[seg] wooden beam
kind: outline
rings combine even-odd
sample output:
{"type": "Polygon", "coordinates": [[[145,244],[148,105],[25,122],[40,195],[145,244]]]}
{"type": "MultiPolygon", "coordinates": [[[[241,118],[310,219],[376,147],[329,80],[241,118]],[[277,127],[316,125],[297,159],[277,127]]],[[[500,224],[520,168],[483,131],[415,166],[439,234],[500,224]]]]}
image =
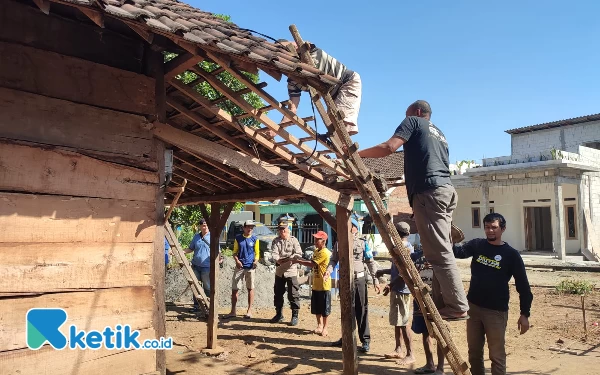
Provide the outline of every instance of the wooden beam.
{"type": "Polygon", "coordinates": [[[199,184],[192,180],[188,179],[188,176],[184,175],[185,174],[180,174],[178,170],[173,171],[173,176],[178,177],[181,179],[181,183],[183,183],[183,180],[188,180],[188,184],[186,186],[186,190],[189,190],[188,191],[199,195],[203,195],[213,193],[214,191],[207,189],[206,188],[206,187],[199,184]],[[195,189],[191,187],[191,185],[195,185],[196,187],[195,189]]]}
{"type": "MultiPolygon", "coordinates": [[[[247,77],[233,67],[230,67],[229,72],[236,78],[249,88],[256,94],[266,101],[272,108],[278,110],[288,121],[279,124],[279,126],[289,123],[294,124],[298,126],[314,138],[316,138],[316,133],[307,123],[307,118],[299,118],[295,113],[290,110],[288,105],[284,104],[287,102],[280,102],[256,84],[255,84],[247,77]]],[[[211,52],[207,52],[207,56],[212,59],[218,64],[222,63],[217,55],[211,52]]],[[[329,146],[322,138],[317,140],[325,147],[329,148],[329,146]]],[[[287,139],[284,135],[280,135],[286,139],[287,139]]]]}
{"type": "Polygon", "coordinates": [[[187,183],[187,179],[184,179],[182,186],[178,187],[180,190],[177,191],[177,193],[170,204],[170,206],[165,216],[164,220],[167,224],[168,222],[169,218],[172,213],[173,209],[177,206],[177,202],[185,190],[185,187],[187,183]]]}
{"type": "MultiPolygon", "coordinates": [[[[244,189],[243,187],[238,184],[235,183],[229,179],[221,176],[217,173],[212,173],[203,168],[202,172],[210,176],[215,179],[220,181],[226,184],[234,187],[240,189],[244,189]]],[[[174,154],[174,158],[192,167],[199,169],[197,165],[192,161],[187,158],[174,154]]]]}
{"type": "MultiPolygon", "coordinates": [[[[300,140],[288,132],[272,120],[265,114],[252,107],[244,98],[237,94],[215,77],[212,76],[207,72],[200,68],[194,68],[193,71],[198,74],[203,76],[211,86],[225,95],[234,103],[248,113],[252,115],[253,118],[269,127],[280,136],[288,141],[293,145],[304,152],[307,156],[311,154],[313,149],[299,141],[300,140]]],[[[340,166],[329,159],[317,156],[316,159],[325,166],[335,171],[340,175],[349,179],[350,177],[340,166]]],[[[255,84],[250,81],[242,74],[238,74],[236,70],[225,67],[229,72],[249,87],[255,87],[255,84]]],[[[260,89],[254,89],[255,93],[265,92],[260,89]]]]}
{"type": "MultiPolygon", "coordinates": [[[[189,182],[199,187],[203,190],[205,190],[208,194],[215,193],[216,191],[214,187],[211,187],[207,186],[201,182],[198,182],[197,179],[203,180],[193,174],[179,168],[178,168],[173,171],[173,175],[177,176],[183,179],[189,180],[189,182]]],[[[192,189],[188,187],[191,191],[192,189]]]]}
{"type": "MultiPolygon", "coordinates": [[[[186,165],[181,165],[175,164],[174,167],[181,170],[203,182],[204,184],[208,184],[213,186],[218,190],[224,191],[225,189],[216,183],[212,181],[210,177],[206,177],[202,175],[200,171],[197,171],[186,165]]],[[[212,191],[216,190],[213,188],[209,188],[211,189],[207,189],[212,191]]],[[[195,165],[194,168],[196,168],[195,165]]],[[[203,185],[202,183],[201,186],[203,185]]]]}
{"type": "Polygon", "coordinates": [[[234,203],[228,203],[223,206],[223,213],[220,215],[221,204],[216,202],[211,202],[211,218],[210,222],[214,225],[210,229],[211,234],[210,245],[210,260],[211,264],[210,271],[210,282],[211,286],[210,295],[210,303],[207,330],[207,348],[212,349],[217,349],[217,343],[218,307],[218,274],[220,270],[219,263],[219,241],[224,224],[233,209],[234,203]]]}
{"type": "Polygon", "coordinates": [[[164,60],[164,55],[160,52],[153,49],[146,45],[146,66],[147,74],[154,78],[155,82],[155,109],[156,113],[154,114],[159,122],[166,122],[166,89],[165,85],[164,60]]]}
{"type": "Polygon", "coordinates": [[[336,209],[338,249],[339,269],[339,279],[341,318],[342,339],[343,375],[358,375],[358,364],[356,348],[355,321],[355,314],[354,307],[352,303],[355,285],[354,284],[354,274],[353,259],[350,255],[353,247],[353,237],[350,230],[350,211],[344,207],[338,206],[336,209]]]}
{"type": "Polygon", "coordinates": [[[134,22],[126,21],[121,20],[123,19],[119,19],[122,21],[136,33],[144,40],[149,44],[152,44],[154,39],[154,33],[153,33],[147,29],[140,25],[134,22]]]}
{"type": "Polygon", "coordinates": [[[209,202],[218,202],[222,203],[227,202],[242,202],[250,200],[252,201],[261,200],[272,200],[286,198],[298,197],[304,195],[296,190],[289,188],[274,188],[274,189],[246,192],[200,196],[189,197],[180,201],[180,205],[192,205],[209,202]]]}
{"type": "MultiPolygon", "coordinates": [[[[189,97],[215,114],[215,115],[228,122],[234,127],[246,133],[249,137],[292,164],[298,165],[298,167],[319,180],[323,181],[324,177],[322,173],[311,167],[300,162],[290,151],[285,148],[276,146],[273,142],[260,134],[254,129],[243,125],[240,129],[235,125],[233,117],[227,112],[216,106],[211,105],[209,101],[202,96],[192,88],[179,81],[173,80],[170,83],[189,97]]],[[[222,129],[211,124],[172,99],[168,99],[168,103],[187,117],[193,120],[224,140],[250,155],[248,147],[239,146],[240,140],[232,138],[222,129]]]]}
{"type": "Polygon", "coordinates": [[[247,144],[237,139],[232,139],[223,128],[212,126],[209,122],[196,113],[191,111],[171,97],[167,98],[167,99],[167,104],[177,110],[185,116],[199,125],[208,130],[213,134],[222,139],[229,144],[235,148],[250,155],[250,151],[247,144]]]}
{"type": "MultiPolygon", "coordinates": [[[[165,294],[165,276],[166,274],[164,258],[164,243],[165,239],[164,220],[164,189],[157,185],[156,192],[156,206],[154,232],[155,230],[152,280],[154,288],[153,326],[155,330],[156,339],[166,336],[166,317],[165,294]]],[[[165,147],[164,142],[155,138],[154,143],[155,154],[158,162],[158,174],[160,182],[165,181],[165,157],[164,159],[165,147]]],[[[164,350],[156,350],[156,369],[162,373],[166,372],[166,354],[164,350]]]]}
{"type": "Polygon", "coordinates": [[[331,228],[337,232],[337,221],[333,214],[323,205],[319,199],[312,196],[306,195],[305,199],[325,221],[329,224],[331,228]]]}
{"type": "Polygon", "coordinates": [[[179,74],[190,68],[190,67],[203,61],[205,59],[202,57],[193,55],[188,52],[186,52],[175,57],[164,64],[165,78],[166,81],[169,81],[179,74]]]}
{"type": "Polygon", "coordinates": [[[181,150],[184,152],[192,156],[197,158],[203,162],[228,175],[230,175],[242,182],[254,188],[258,188],[261,186],[256,183],[252,181],[248,176],[234,169],[226,167],[207,158],[198,155],[194,153],[189,150],[181,150]]]}
{"type": "Polygon", "coordinates": [[[33,0],[34,2],[44,14],[49,15],[50,7],[50,1],[48,0],[33,0]]]}
{"type": "Polygon", "coordinates": [[[104,17],[103,13],[99,10],[94,9],[85,7],[78,7],[78,9],[92,21],[97,25],[102,28],[104,28],[104,17]]]}
{"type": "Polygon", "coordinates": [[[181,148],[190,150],[225,165],[235,168],[248,175],[258,180],[270,182],[278,185],[295,189],[305,194],[311,195],[336,204],[351,210],[354,200],[349,196],[340,193],[321,184],[255,158],[249,157],[227,148],[175,128],[166,124],[156,123],[153,132],[155,136],[169,143],[181,148]]]}
{"type": "MultiPolygon", "coordinates": [[[[205,203],[201,203],[200,205],[200,209],[203,217],[207,223],[208,226],[210,227],[211,220],[207,207],[205,203]]],[[[212,210],[212,205],[211,207],[211,212],[212,210]]]]}

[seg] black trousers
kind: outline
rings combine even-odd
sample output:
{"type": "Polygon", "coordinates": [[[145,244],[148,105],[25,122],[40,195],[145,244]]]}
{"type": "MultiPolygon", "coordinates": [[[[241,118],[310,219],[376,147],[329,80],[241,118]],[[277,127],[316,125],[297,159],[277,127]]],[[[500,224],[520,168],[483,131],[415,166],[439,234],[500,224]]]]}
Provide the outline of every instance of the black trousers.
{"type": "Polygon", "coordinates": [[[364,277],[354,279],[354,291],[352,301],[355,313],[356,321],[358,328],[359,338],[361,343],[370,342],[370,333],[368,317],[368,295],[366,278],[364,277]]]}
{"type": "Polygon", "coordinates": [[[292,310],[299,310],[300,307],[299,285],[297,276],[291,277],[282,277],[276,276],[274,284],[274,305],[276,309],[282,309],[284,302],[284,295],[287,285],[287,294],[289,303],[292,310]]]}

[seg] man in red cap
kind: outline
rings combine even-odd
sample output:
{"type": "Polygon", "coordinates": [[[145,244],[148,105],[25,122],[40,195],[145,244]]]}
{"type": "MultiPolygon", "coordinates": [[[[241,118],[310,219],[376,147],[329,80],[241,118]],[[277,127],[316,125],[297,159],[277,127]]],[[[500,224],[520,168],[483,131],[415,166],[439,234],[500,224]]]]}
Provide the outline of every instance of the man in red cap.
{"type": "Polygon", "coordinates": [[[308,261],[303,259],[294,258],[293,262],[304,265],[313,267],[313,280],[311,302],[311,313],[316,315],[317,323],[317,327],[314,332],[323,336],[328,336],[327,325],[327,319],[331,312],[331,277],[325,277],[331,256],[331,252],[325,247],[328,236],[324,231],[319,231],[313,235],[315,248],[313,255],[312,261],[308,261]]]}

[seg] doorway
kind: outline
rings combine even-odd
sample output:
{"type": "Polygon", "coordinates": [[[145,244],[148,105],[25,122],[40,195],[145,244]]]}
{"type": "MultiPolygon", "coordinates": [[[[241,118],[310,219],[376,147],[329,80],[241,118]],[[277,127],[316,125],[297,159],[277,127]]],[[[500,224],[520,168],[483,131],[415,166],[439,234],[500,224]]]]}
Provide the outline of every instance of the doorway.
{"type": "Polygon", "coordinates": [[[524,207],[526,250],[533,251],[553,251],[552,237],[551,211],[550,207],[524,207]]]}

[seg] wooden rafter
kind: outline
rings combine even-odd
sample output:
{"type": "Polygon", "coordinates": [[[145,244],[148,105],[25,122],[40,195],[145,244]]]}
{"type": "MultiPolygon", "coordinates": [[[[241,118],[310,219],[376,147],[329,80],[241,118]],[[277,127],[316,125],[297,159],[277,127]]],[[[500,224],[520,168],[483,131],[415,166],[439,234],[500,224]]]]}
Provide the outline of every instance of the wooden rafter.
{"type": "Polygon", "coordinates": [[[306,196],[305,199],[325,221],[329,224],[331,228],[337,231],[337,221],[335,216],[322,204],[318,198],[311,196],[306,196]]]}
{"type": "Polygon", "coordinates": [[[211,177],[205,176],[202,171],[197,170],[189,166],[187,165],[182,164],[178,165],[175,165],[175,168],[188,174],[194,178],[198,184],[201,184],[206,187],[206,185],[212,185],[211,189],[217,189],[212,191],[223,191],[227,190],[218,184],[212,181],[211,177]]]}
{"type": "Polygon", "coordinates": [[[130,28],[149,44],[153,44],[152,43],[154,39],[154,33],[148,30],[148,29],[137,23],[128,21],[122,21],[130,28]]]}
{"type": "Polygon", "coordinates": [[[183,72],[188,69],[192,66],[199,63],[204,60],[202,57],[193,55],[190,53],[183,53],[168,61],[164,65],[165,77],[165,81],[168,82],[177,75],[183,72]]]}
{"type": "Polygon", "coordinates": [[[209,165],[222,172],[232,176],[244,183],[248,185],[248,187],[257,188],[261,186],[254,181],[253,181],[246,175],[234,169],[232,169],[210,160],[209,158],[203,157],[197,154],[192,152],[193,151],[183,149],[182,151],[196,158],[209,165]]]}
{"type": "MultiPolygon", "coordinates": [[[[259,134],[256,130],[246,126],[242,126],[239,130],[244,132],[251,138],[277,155],[284,158],[288,163],[296,165],[301,169],[312,176],[322,181],[324,177],[322,173],[307,165],[299,162],[301,161],[285,148],[276,145],[269,139],[259,134]]],[[[171,98],[167,98],[167,103],[182,113],[187,117],[242,151],[249,154],[248,147],[240,146],[241,140],[233,138],[221,128],[217,127],[205,120],[196,113],[189,110],[171,98]]],[[[184,94],[214,113],[218,117],[235,127],[234,120],[231,115],[217,106],[211,105],[209,101],[192,88],[180,81],[172,79],[171,84],[184,94]]]]}
{"type": "MultiPolygon", "coordinates": [[[[242,189],[242,186],[241,186],[230,179],[222,177],[217,173],[212,173],[206,169],[202,167],[202,171],[206,174],[217,180],[218,180],[227,185],[233,186],[233,187],[238,189],[242,189]]],[[[191,160],[180,155],[174,154],[174,158],[180,161],[181,162],[193,167],[197,168],[197,163],[195,163],[191,160]]]]}
{"type": "MultiPolygon", "coordinates": [[[[214,88],[229,98],[234,103],[248,113],[255,119],[266,125],[291,144],[304,152],[307,156],[311,154],[313,149],[299,141],[299,139],[292,135],[272,120],[265,114],[252,107],[242,96],[237,94],[218,79],[207,72],[200,68],[193,67],[192,71],[204,77],[207,82],[214,88]]],[[[350,178],[348,174],[337,164],[330,159],[326,159],[322,157],[316,156],[314,157],[325,166],[335,171],[338,175],[350,178]]],[[[236,70],[226,66],[227,71],[234,75],[236,70]]],[[[263,91],[259,89],[258,92],[263,91]]]]}
{"type": "Polygon", "coordinates": [[[176,195],[175,196],[170,204],[170,206],[166,214],[164,219],[165,223],[168,223],[168,221],[174,209],[177,204],[177,202],[183,193],[184,193],[186,184],[187,184],[187,180],[184,179],[183,183],[179,188],[176,195]]]}
{"type": "Polygon", "coordinates": [[[232,139],[222,128],[213,126],[208,121],[203,118],[198,114],[190,111],[182,104],[172,97],[167,97],[167,104],[180,112],[189,119],[195,123],[201,126],[226,142],[230,145],[239,150],[248,154],[250,153],[247,144],[240,140],[236,139],[232,139]]]}
{"type": "Polygon", "coordinates": [[[187,149],[240,171],[258,180],[271,182],[280,186],[293,188],[302,193],[314,196],[329,202],[334,203],[347,209],[352,209],[353,200],[350,196],[340,193],[326,186],[255,158],[244,155],[236,151],[182,131],[166,124],[154,123],[153,135],[164,141],[180,148],[187,149]]]}
{"type": "MultiPolygon", "coordinates": [[[[279,124],[279,126],[290,124],[296,125],[306,132],[314,139],[316,138],[316,132],[307,124],[308,120],[305,118],[300,118],[285,105],[284,102],[279,102],[272,96],[245,76],[245,75],[234,67],[230,67],[228,70],[235,78],[239,80],[256,94],[266,101],[270,105],[272,109],[278,110],[288,121],[279,124]]],[[[219,55],[211,52],[207,52],[207,56],[217,64],[225,63],[219,55]]],[[[321,144],[329,149],[330,146],[322,139],[317,139],[321,144]]],[[[315,120],[313,116],[311,120],[315,120]]],[[[273,127],[267,126],[271,129],[273,127]]],[[[287,140],[284,136],[283,138],[287,140]]]]}
{"type": "Polygon", "coordinates": [[[199,195],[204,195],[208,193],[214,193],[214,190],[203,185],[195,181],[192,176],[188,175],[188,174],[179,170],[174,170],[173,175],[178,177],[184,180],[188,180],[187,190],[191,191],[199,195]],[[194,185],[197,187],[195,188],[189,185],[194,185]]]}
{"type": "Polygon", "coordinates": [[[258,191],[224,194],[200,196],[194,196],[180,200],[180,204],[195,204],[213,202],[240,202],[260,200],[270,201],[271,200],[303,196],[303,194],[294,189],[288,188],[277,188],[273,189],[263,190],[258,191]]]}
{"type": "Polygon", "coordinates": [[[97,25],[102,28],[104,28],[104,16],[101,10],[85,7],[78,7],[78,9],[92,21],[97,25]]]}
{"type": "Polygon", "coordinates": [[[50,1],[48,0],[33,0],[34,2],[38,7],[44,14],[49,15],[50,7],[50,1]]]}

